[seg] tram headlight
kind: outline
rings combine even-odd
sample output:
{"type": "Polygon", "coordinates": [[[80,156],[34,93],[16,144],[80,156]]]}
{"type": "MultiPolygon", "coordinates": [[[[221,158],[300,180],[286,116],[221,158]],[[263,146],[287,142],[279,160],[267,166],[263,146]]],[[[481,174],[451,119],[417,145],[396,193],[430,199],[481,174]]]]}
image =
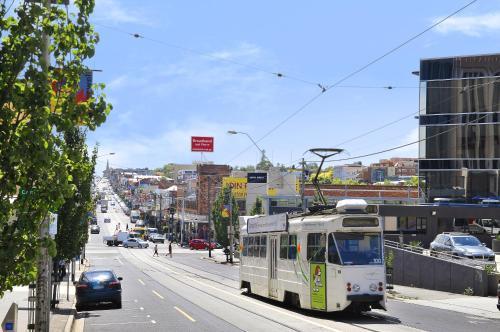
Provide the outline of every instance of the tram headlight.
{"type": "Polygon", "coordinates": [[[370,283],[369,289],[374,292],[374,291],[378,290],[376,289],[378,288],[376,284],[372,283],[371,285],[370,283]]]}
{"type": "Polygon", "coordinates": [[[360,290],[360,286],[358,284],[354,284],[352,288],[354,290],[352,291],[358,292],[360,290]]]}

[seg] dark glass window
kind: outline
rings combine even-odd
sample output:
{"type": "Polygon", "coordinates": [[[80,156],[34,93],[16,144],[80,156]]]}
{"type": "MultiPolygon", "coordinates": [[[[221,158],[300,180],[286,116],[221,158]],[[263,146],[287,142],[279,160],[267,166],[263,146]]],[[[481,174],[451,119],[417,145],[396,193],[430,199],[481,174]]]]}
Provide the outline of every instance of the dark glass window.
{"type": "Polygon", "coordinates": [[[326,240],[326,233],[309,233],[307,239],[307,260],[315,262],[325,262],[326,240]]]}
{"type": "Polygon", "coordinates": [[[328,237],[328,262],[341,265],[340,258],[336,244],[332,234],[331,232],[328,237]]]}
{"type": "Polygon", "coordinates": [[[265,236],[261,236],[260,243],[260,257],[266,258],[267,246],[267,237],[265,236]]]}
{"type": "Polygon", "coordinates": [[[286,234],[282,234],[280,237],[280,259],[287,259],[288,240],[288,235],[286,234]]]}
{"type": "Polygon", "coordinates": [[[296,259],[297,249],[297,235],[282,234],[280,237],[280,258],[283,259],[296,259]]]}

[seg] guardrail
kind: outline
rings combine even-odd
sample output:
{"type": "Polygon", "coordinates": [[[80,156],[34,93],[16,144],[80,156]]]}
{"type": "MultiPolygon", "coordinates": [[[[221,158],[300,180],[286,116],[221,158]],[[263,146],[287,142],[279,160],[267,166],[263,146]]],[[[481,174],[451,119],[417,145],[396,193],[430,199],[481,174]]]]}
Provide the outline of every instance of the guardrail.
{"type": "Polygon", "coordinates": [[[496,267],[496,262],[492,261],[473,259],[452,254],[441,252],[437,252],[417,246],[413,246],[408,244],[402,244],[396,241],[384,240],[385,246],[400,249],[414,253],[420,254],[426,256],[430,256],[435,258],[444,260],[449,261],[460,264],[474,267],[479,268],[484,270],[488,265],[492,265],[496,267]]]}

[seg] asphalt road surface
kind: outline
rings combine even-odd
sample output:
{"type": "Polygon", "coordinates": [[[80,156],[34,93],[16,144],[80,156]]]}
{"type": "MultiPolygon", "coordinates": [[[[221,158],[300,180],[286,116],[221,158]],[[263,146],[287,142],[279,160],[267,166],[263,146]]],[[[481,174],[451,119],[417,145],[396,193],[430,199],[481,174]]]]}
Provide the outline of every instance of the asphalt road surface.
{"type": "Polygon", "coordinates": [[[119,222],[121,229],[125,229],[128,219],[116,203],[106,214],[98,213],[98,221],[101,227],[101,234],[91,235],[86,250],[86,255],[91,264],[91,268],[111,268],[124,279],[122,283],[123,293],[123,309],[115,309],[106,305],[93,307],[79,313],[79,318],[84,321],[84,331],[135,331],[139,330],[166,331],[322,331],[413,331],[417,330],[434,331],[498,331],[500,321],[393,300],[388,300],[388,312],[377,310],[358,316],[342,313],[321,313],[291,308],[277,302],[243,294],[238,287],[238,267],[214,263],[203,258],[208,252],[182,250],[171,258],[166,256],[166,244],[159,244],[160,257],[152,257],[152,249],[127,249],[120,247],[109,247],[102,243],[102,236],[112,234],[119,222]],[[104,216],[111,217],[112,223],[103,224],[104,216]]]}

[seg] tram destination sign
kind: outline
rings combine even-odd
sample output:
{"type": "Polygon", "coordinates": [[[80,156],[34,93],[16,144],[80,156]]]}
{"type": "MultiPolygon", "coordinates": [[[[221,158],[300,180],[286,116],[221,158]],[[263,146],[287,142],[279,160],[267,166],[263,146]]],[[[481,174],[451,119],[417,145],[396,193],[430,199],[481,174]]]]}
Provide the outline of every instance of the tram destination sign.
{"type": "Polygon", "coordinates": [[[247,224],[247,232],[248,234],[268,232],[278,232],[287,231],[288,223],[288,216],[285,212],[284,214],[278,214],[253,218],[248,219],[247,224]]]}

